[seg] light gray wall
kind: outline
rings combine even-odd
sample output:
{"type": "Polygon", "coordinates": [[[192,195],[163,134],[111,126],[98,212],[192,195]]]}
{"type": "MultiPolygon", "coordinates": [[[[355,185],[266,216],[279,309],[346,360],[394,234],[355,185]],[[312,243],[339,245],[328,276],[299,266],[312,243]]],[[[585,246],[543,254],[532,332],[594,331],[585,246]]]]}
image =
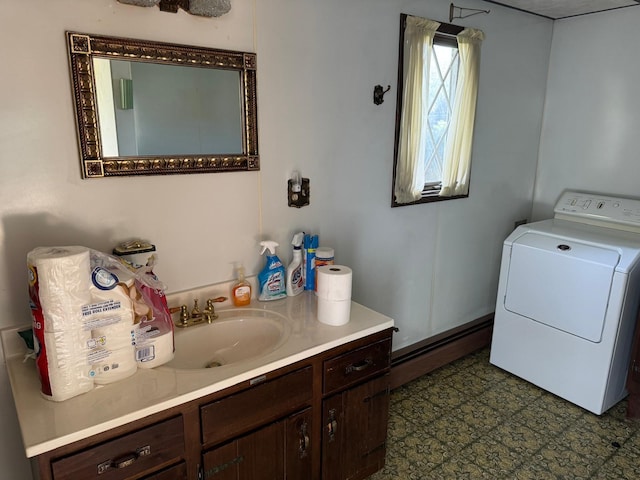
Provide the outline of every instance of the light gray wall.
{"type": "Polygon", "coordinates": [[[640,6],[555,22],[548,85],[533,210],[535,218],[547,218],[553,216],[553,207],[563,189],[574,189],[634,197],[640,196],[640,137],[638,129],[640,114],[640,97],[637,93],[640,74],[638,27],[640,23],[640,6]]]}
{"type": "MultiPolygon", "coordinates": [[[[354,269],[354,299],[394,318],[401,331],[394,338],[395,349],[485,315],[494,309],[501,245],[516,220],[529,216],[536,164],[552,28],[549,20],[492,5],[491,14],[474,16],[458,23],[483,29],[487,36],[482,48],[479,96],[469,198],[390,209],[397,85],[397,65],[400,12],[448,21],[449,1],[327,0],[322,2],[276,0],[258,3],[257,39],[259,66],[260,145],[263,158],[263,223],[265,233],[283,244],[289,243],[291,234],[300,229],[320,234],[320,244],[336,248],[336,261],[354,269]],[[287,176],[297,168],[310,179],[311,205],[299,210],[287,208],[283,200],[287,176]],[[381,106],[373,105],[372,94],[374,85],[393,86],[381,106]]],[[[475,2],[467,6],[480,8],[486,5],[475,2]]]]}

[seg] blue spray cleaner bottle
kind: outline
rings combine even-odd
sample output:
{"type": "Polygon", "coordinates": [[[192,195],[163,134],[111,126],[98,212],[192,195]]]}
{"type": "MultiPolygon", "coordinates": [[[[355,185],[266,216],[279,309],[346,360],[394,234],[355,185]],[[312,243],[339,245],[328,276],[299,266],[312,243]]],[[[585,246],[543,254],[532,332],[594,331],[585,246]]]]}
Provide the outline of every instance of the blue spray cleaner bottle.
{"type": "Polygon", "coordinates": [[[259,243],[262,246],[261,255],[268,251],[265,267],[258,273],[259,294],[258,299],[262,301],[267,301],[280,299],[286,297],[285,268],[280,260],[276,255],[275,251],[279,244],[274,241],[263,241],[259,243]]]}

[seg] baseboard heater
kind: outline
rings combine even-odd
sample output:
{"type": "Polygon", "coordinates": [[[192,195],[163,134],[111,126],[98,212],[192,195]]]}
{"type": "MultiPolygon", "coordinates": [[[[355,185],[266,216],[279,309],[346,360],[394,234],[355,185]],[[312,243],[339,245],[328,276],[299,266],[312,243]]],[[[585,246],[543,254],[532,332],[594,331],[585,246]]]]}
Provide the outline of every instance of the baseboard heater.
{"type": "Polygon", "coordinates": [[[494,314],[492,313],[465,324],[447,331],[433,337],[393,352],[391,364],[391,388],[394,389],[440,367],[452,362],[486,346],[490,345],[493,325],[494,314]]]}

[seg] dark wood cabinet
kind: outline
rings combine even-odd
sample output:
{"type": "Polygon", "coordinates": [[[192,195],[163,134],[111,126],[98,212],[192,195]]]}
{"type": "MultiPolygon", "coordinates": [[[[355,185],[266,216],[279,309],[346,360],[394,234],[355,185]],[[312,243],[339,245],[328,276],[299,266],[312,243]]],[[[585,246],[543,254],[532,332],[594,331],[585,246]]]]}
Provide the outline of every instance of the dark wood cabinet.
{"type": "Polygon", "coordinates": [[[205,405],[201,409],[201,427],[204,446],[217,445],[203,454],[203,479],[266,480],[311,478],[312,468],[310,451],[313,432],[311,410],[313,391],[312,366],[301,369],[255,386],[249,389],[205,405]]]}
{"type": "Polygon", "coordinates": [[[179,461],[184,455],[185,448],[184,442],[182,417],[179,416],[116,438],[112,440],[53,461],[51,465],[52,475],[55,480],[72,480],[98,478],[106,480],[124,480],[140,478],[142,474],[148,473],[179,461]]]}
{"type": "Polygon", "coordinates": [[[312,478],[312,469],[310,449],[311,421],[311,408],[269,425],[208,451],[203,454],[203,470],[202,479],[227,480],[253,480],[304,479],[312,478]]]}
{"type": "Polygon", "coordinates": [[[300,480],[356,480],[365,478],[384,466],[389,403],[389,377],[391,349],[391,329],[348,343],[221,391],[42,454],[33,459],[35,479],[44,480],[98,479],[103,480],[300,480]]]}
{"type": "Polygon", "coordinates": [[[186,463],[183,461],[178,464],[174,466],[162,470],[149,476],[144,477],[143,480],[188,480],[186,463]]]}
{"type": "Polygon", "coordinates": [[[271,480],[284,478],[284,448],[283,422],[281,421],[269,425],[257,431],[210,450],[203,455],[203,479],[228,480],[242,480],[246,479],[271,480]]]}
{"type": "Polygon", "coordinates": [[[383,467],[385,458],[390,391],[389,386],[390,339],[386,339],[325,362],[325,392],[339,392],[331,394],[323,400],[322,480],[353,480],[366,478],[383,467]]]}

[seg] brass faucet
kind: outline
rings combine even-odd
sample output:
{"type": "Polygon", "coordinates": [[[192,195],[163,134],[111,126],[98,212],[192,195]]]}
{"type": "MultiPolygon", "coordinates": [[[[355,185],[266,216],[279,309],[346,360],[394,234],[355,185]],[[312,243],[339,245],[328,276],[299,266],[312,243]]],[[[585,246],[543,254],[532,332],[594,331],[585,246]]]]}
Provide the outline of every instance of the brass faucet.
{"type": "Polygon", "coordinates": [[[215,312],[214,303],[224,302],[228,298],[222,296],[211,299],[207,299],[205,309],[201,311],[198,305],[198,300],[194,298],[194,305],[190,313],[186,304],[179,307],[173,307],[169,309],[170,313],[180,312],[179,321],[175,322],[176,327],[184,328],[205,322],[210,324],[219,316],[215,312]]]}

